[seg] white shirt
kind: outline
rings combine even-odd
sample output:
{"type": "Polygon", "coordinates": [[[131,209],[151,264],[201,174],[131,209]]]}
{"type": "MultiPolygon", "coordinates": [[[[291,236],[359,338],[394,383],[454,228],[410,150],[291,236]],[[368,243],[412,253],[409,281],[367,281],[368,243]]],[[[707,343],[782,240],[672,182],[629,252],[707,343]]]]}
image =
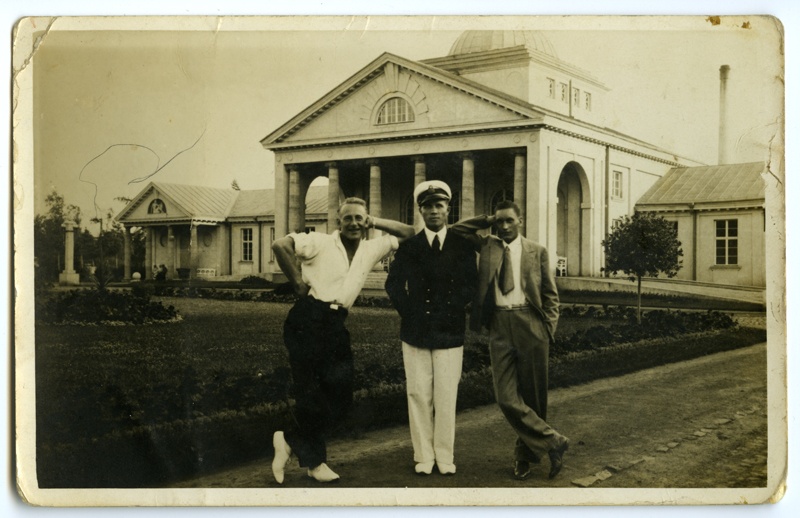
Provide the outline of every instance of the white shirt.
{"type": "Polygon", "coordinates": [[[441,230],[437,232],[433,231],[424,226],[424,231],[428,242],[431,247],[435,236],[439,235],[440,251],[443,247],[447,232],[447,227],[443,226],[441,230]]]}
{"type": "Polygon", "coordinates": [[[347,253],[337,230],[331,234],[313,232],[288,234],[294,241],[295,255],[302,263],[302,279],[310,288],[309,294],[318,300],[339,304],[349,309],[353,305],[374,265],[400,245],[396,237],[386,234],[374,239],[361,241],[351,263],[348,260],[347,253]]]}
{"type": "Polygon", "coordinates": [[[499,269],[494,281],[495,297],[496,306],[501,307],[519,306],[527,303],[524,292],[521,287],[521,266],[522,246],[520,237],[518,236],[510,243],[502,242],[503,246],[509,248],[511,257],[512,267],[514,282],[514,288],[504,296],[498,286],[499,269]]]}

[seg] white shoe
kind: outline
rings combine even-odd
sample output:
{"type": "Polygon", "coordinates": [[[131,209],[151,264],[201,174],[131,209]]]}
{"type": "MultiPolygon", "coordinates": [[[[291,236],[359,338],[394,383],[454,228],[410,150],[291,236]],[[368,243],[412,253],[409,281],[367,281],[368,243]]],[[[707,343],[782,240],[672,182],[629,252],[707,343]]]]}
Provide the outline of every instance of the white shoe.
{"type": "Polygon", "coordinates": [[[455,464],[442,463],[438,462],[436,464],[439,472],[443,475],[454,475],[456,472],[456,468],[455,464]]]}
{"type": "Polygon", "coordinates": [[[285,468],[291,456],[292,452],[291,448],[285,440],[283,431],[276,431],[273,436],[274,456],[272,463],[272,470],[275,480],[281,485],[284,481],[284,474],[285,468]]]}
{"type": "Polygon", "coordinates": [[[417,474],[430,475],[434,466],[434,462],[423,462],[415,464],[415,471],[417,474]]]}
{"type": "Polygon", "coordinates": [[[339,475],[332,471],[325,463],[322,463],[316,467],[312,469],[308,469],[308,476],[320,482],[333,482],[339,480],[339,475]]]}

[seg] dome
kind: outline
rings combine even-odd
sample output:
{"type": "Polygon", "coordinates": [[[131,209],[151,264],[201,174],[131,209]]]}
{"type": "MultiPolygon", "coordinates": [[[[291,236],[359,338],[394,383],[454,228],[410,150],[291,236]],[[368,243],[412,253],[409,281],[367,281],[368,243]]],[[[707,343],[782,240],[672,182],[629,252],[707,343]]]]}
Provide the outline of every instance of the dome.
{"type": "Polygon", "coordinates": [[[530,50],[541,52],[557,59],[553,44],[539,31],[504,31],[470,30],[461,34],[450,49],[449,55],[452,56],[514,47],[524,45],[530,50]]]}

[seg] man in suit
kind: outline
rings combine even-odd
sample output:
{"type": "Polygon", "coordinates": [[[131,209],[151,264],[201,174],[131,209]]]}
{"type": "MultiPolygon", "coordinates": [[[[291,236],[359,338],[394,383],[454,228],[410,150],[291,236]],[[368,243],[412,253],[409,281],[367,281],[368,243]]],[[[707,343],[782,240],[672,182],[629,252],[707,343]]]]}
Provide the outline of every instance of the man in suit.
{"type": "Polygon", "coordinates": [[[426,228],[399,246],[391,265],[385,288],[401,317],[401,335],[407,391],[409,419],[416,473],[426,475],[431,473],[435,464],[440,474],[451,475],[455,473],[454,450],[456,403],[458,385],[461,377],[466,314],[465,308],[472,298],[477,279],[476,260],[473,245],[464,238],[449,232],[446,226],[452,190],[442,181],[426,181],[417,186],[414,196],[426,228]]]}
{"type": "Polygon", "coordinates": [[[451,230],[470,239],[479,250],[478,287],[472,307],[471,328],[477,332],[484,326],[489,329],[489,345],[496,399],[507,420],[517,433],[515,449],[514,476],[520,480],[529,477],[531,463],[538,463],[545,453],[549,456],[551,465],[549,477],[553,478],[560,472],[569,440],[547,424],[547,401],[549,345],[553,343],[559,312],[559,301],[553,273],[549,265],[547,249],[520,235],[521,210],[512,200],[499,203],[493,216],[483,216],[460,221],[451,230]],[[479,237],[476,232],[494,225],[498,236],[479,237]]]}

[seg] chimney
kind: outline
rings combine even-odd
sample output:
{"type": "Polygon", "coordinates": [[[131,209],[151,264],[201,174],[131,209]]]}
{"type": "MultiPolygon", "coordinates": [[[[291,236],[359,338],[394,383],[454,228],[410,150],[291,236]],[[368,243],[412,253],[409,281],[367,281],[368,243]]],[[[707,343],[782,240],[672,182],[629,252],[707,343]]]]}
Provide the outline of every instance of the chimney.
{"type": "Polygon", "coordinates": [[[729,65],[722,65],[719,70],[720,74],[720,88],[719,111],[719,132],[718,155],[718,164],[723,165],[728,161],[727,150],[727,98],[727,82],[730,69],[729,65]]]}

